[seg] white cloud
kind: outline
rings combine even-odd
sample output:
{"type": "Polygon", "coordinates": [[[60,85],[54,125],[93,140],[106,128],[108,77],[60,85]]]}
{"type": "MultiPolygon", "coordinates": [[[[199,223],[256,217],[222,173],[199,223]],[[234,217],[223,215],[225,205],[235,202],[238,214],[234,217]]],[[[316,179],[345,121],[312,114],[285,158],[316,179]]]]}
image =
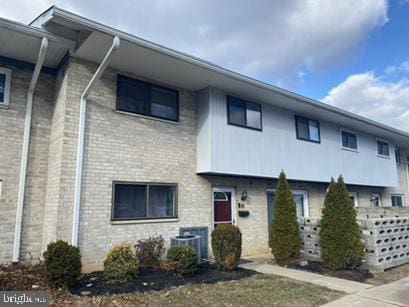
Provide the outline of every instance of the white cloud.
{"type": "Polygon", "coordinates": [[[270,82],[291,79],[299,80],[298,72],[302,71],[307,73],[316,70],[330,70],[349,60],[364,44],[370,32],[387,23],[387,0],[347,0],[339,1],[317,0],[292,0],[284,1],[260,0],[256,2],[243,0],[227,0],[223,1],[213,0],[202,1],[182,0],[129,0],[117,2],[109,0],[92,0],[88,1],[78,0],[2,0],[0,15],[28,22],[54,2],[60,7],[74,11],[80,14],[162,44],[203,58],[238,71],[270,82]]]}
{"type": "MultiPolygon", "coordinates": [[[[351,75],[347,79],[337,86],[330,90],[329,94],[323,99],[324,102],[378,121],[399,129],[409,131],[409,81],[408,76],[404,74],[409,72],[402,70],[399,80],[395,82],[387,81],[385,76],[378,76],[373,72],[369,72],[351,75]]],[[[398,68],[407,66],[404,61],[398,68]]]]}

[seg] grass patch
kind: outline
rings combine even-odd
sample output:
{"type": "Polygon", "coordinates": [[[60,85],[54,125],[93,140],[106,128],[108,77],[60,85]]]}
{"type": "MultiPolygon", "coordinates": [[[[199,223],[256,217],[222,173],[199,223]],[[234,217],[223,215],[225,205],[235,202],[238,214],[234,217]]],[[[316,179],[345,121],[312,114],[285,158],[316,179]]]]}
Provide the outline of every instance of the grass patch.
{"type": "Polygon", "coordinates": [[[330,302],[344,295],[342,293],[280,277],[263,275],[257,275],[237,281],[231,281],[212,284],[190,285],[167,291],[151,292],[144,294],[140,294],[110,297],[99,297],[89,298],[89,303],[99,305],[116,305],[120,306],[127,305],[164,306],[172,305],[175,306],[296,306],[318,306],[330,302]]]}

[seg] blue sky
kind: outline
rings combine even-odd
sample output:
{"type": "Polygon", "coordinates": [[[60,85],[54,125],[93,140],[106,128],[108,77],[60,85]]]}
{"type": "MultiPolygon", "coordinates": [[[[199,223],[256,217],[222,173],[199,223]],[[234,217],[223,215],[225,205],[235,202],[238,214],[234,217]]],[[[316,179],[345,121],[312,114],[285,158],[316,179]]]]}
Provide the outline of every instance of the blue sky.
{"type": "Polygon", "coordinates": [[[393,127],[409,131],[409,0],[251,0],[119,0],[2,0],[0,16],[26,23],[54,4],[62,8],[160,44],[204,59],[255,78],[387,124],[393,127]]]}
{"type": "Polygon", "coordinates": [[[324,73],[322,72],[311,73],[308,77],[305,77],[305,82],[301,87],[295,90],[299,93],[315,99],[320,99],[326,96],[329,90],[345,80],[350,75],[370,71],[374,71],[377,75],[381,75],[391,81],[397,82],[402,75],[396,74],[389,76],[385,76],[384,70],[389,67],[409,60],[409,1],[403,2],[397,1],[389,1],[388,16],[388,21],[381,27],[373,31],[366,41],[362,41],[361,50],[358,50],[351,60],[330,71],[324,73]]]}

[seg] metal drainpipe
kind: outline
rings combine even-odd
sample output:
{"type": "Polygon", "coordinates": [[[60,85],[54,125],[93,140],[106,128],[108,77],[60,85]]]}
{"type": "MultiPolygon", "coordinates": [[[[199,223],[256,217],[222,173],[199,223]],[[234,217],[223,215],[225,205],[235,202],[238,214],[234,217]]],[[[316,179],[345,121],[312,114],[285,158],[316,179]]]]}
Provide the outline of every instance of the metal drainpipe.
{"type": "Polygon", "coordinates": [[[18,200],[16,214],[15,233],[14,237],[13,256],[13,262],[19,261],[21,239],[22,219],[24,203],[26,179],[27,175],[27,171],[29,148],[33,100],[34,92],[43,64],[48,45],[48,39],[44,37],[42,40],[37,60],[31,80],[27,97],[26,106],[26,111],[24,128],[23,141],[22,154],[20,170],[18,194],[18,200]]]}
{"type": "Polygon", "coordinates": [[[78,246],[79,232],[79,218],[81,198],[82,175],[83,169],[84,137],[85,133],[86,111],[87,99],[93,87],[108,66],[113,54],[120,46],[120,41],[119,37],[115,36],[111,46],[104,58],[85,89],[81,96],[80,103],[79,123],[78,142],[76,164],[76,173],[75,190],[73,214],[72,239],[71,245],[78,246]]]}

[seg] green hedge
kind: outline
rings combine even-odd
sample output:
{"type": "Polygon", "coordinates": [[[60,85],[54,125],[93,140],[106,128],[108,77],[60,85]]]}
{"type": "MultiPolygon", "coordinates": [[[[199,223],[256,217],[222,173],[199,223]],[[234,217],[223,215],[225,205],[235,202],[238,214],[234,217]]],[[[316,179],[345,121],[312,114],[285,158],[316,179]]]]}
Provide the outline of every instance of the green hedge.
{"type": "Polygon", "coordinates": [[[184,245],[180,245],[178,246],[172,246],[168,249],[167,254],[167,260],[170,267],[173,270],[179,275],[186,277],[187,276],[192,276],[197,270],[197,266],[198,256],[196,251],[192,247],[184,245]]]}
{"type": "Polygon", "coordinates": [[[61,240],[48,244],[47,249],[44,253],[45,276],[49,285],[56,288],[70,288],[74,286],[81,273],[81,257],[79,249],[61,240]]]}
{"type": "Polygon", "coordinates": [[[218,225],[213,231],[211,235],[211,242],[213,255],[215,259],[216,264],[219,270],[228,271],[233,270],[237,268],[239,263],[242,251],[242,235],[240,230],[237,226],[226,224],[218,225]]]}
{"type": "Polygon", "coordinates": [[[130,280],[134,278],[138,275],[139,269],[139,263],[137,258],[133,251],[132,247],[127,244],[121,244],[123,245],[116,246],[108,253],[107,258],[104,262],[104,271],[105,277],[109,280],[114,281],[125,282],[130,280]]]}
{"type": "Polygon", "coordinates": [[[300,251],[302,244],[299,231],[299,226],[297,221],[296,206],[292,192],[283,170],[280,174],[278,184],[276,189],[274,213],[274,219],[271,227],[270,246],[276,262],[281,265],[285,265],[297,260],[300,256],[300,251]]]}
{"type": "Polygon", "coordinates": [[[328,267],[335,270],[344,269],[348,267],[355,267],[360,265],[364,254],[364,246],[361,240],[361,231],[356,219],[356,212],[354,206],[342,177],[341,175],[336,184],[333,179],[329,186],[328,192],[326,196],[322,213],[320,236],[320,244],[322,248],[322,259],[324,264],[328,267]]]}

